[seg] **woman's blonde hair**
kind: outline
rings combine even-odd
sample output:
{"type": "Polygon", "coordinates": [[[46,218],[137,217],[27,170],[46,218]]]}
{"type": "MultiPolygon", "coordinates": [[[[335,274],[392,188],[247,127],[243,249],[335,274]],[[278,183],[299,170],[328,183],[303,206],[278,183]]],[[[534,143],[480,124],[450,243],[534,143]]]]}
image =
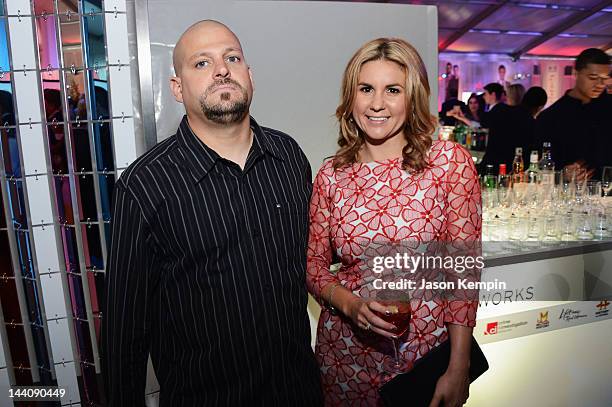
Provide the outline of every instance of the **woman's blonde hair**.
{"type": "Polygon", "coordinates": [[[507,89],[507,104],[511,106],[517,106],[521,104],[523,97],[525,93],[525,87],[521,84],[510,84],[507,89]]]}
{"type": "Polygon", "coordinates": [[[402,168],[420,171],[428,167],[427,153],[432,143],[432,137],[436,124],[436,118],[430,114],[429,107],[430,89],[425,66],[420,56],[414,47],[404,40],[397,38],[379,38],[366,43],[353,55],[346,68],[343,75],[340,104],[336,110],[336,116],[339,122],[339,137],[338,142],[339,148],[334,158],[333,165],[335,169],[354,163],[364,142],[364,135],[352,116],[352,112],[356,95],[360,71],[367,62],[379,60],[391,61],[397,63],[406,74],[405,90],[406,102],[406,116],[403,129],[407,143],[402,152],[403,157],[402,168]]]}

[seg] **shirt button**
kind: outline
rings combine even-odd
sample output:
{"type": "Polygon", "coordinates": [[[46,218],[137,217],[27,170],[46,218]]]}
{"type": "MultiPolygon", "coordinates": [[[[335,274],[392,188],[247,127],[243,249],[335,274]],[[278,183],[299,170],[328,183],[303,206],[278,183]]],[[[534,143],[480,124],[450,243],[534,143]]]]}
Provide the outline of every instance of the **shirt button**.
{"type": "Polygon", "coordinates": [[[256,238],[260,237],[260,231],[257,229],[253,229],[252,232],[252,237],[256,238]]]}

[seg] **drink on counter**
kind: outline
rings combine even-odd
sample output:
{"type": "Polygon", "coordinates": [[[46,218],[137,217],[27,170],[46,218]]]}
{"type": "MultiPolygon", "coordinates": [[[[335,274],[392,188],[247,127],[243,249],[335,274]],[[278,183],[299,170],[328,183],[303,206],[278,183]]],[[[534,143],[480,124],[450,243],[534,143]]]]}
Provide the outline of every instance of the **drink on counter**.
{"type": "Polygon", "coordinates": [[[538,152],[535,150],[530,152],[530,163],[529,167],[526,172],[526,179],[528,183],[537,183],[539,180],[540,171],[538,165],[538,152]]]}
{"type": "Polygon", "coordinates": [[[493,171],[493,165],[487,163],[486,168],[486,172],[483,181],[484,186],[487,190],[491,190],[496,188],[497,184],[496,178],[493,171]]]}
{"type": "Polygon", "coordinates": [[[517,183],[518,182],[524,182],[524,170],[523,151],[521,147],[516,147],[515,152],[515,156],[512,165],[512,174],[513,182],[517,183]]]}
{"type": "Polygon", "coordinates": [[[551,147],[551,142],[544,142],[543,147],[542,158],[539,163],[539,167],[541,179],[541,184],[548,185],[554,185],[554,178],[555,164],[552,158],[551,147]]]}

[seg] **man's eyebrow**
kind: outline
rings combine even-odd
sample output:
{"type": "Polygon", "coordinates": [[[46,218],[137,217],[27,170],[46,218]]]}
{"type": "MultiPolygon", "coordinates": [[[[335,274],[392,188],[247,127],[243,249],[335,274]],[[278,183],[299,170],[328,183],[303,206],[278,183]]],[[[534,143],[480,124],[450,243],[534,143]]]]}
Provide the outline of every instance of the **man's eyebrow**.
{"type": "MultiPolygon", "coordinates": [[[[212,54],[206,51],[201,51],[191,56],[190,59],[191,60],[201,56],[212,57],[212,54]]],[[[224,48],[223,54],[226,54],[232,52],[238,52],[242,53],[242,52],[241,48],[235,47],[229,47],[225,49],[224,48]]]]}

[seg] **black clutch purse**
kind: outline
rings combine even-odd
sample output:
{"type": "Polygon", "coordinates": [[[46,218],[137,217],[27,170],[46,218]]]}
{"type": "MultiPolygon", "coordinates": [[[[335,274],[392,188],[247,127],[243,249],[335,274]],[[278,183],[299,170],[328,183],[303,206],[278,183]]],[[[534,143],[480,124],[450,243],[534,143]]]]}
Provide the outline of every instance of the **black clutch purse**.
{"type": "MultiPolygon", "coordinates": [[[[451,347],[449,339],[429,352],[414,364],[413,369],[406,373],[400,374],[382,386],[379,391],[386,407],[427,407],[432,399],[438,379],[443,375],[449,365],[451,347]]],[[[476,340],[472,336],[469,377],[471,383],[489,368],[488,363],[476,340]]]]}

